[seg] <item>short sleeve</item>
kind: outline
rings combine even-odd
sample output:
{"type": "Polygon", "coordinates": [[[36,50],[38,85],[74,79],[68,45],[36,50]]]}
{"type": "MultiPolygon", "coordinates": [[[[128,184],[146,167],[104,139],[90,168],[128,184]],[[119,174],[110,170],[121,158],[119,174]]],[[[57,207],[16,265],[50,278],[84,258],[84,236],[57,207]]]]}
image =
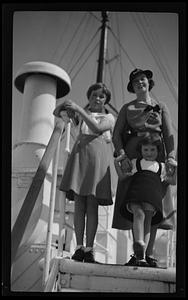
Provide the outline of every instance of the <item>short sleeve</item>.
{"type": "Polygon", "coordinates": [[[115,123],[115,117],[110,113],[106,115],[106,117],[109,121],[111,125],[111,129],[113,130],[115,123]]]}

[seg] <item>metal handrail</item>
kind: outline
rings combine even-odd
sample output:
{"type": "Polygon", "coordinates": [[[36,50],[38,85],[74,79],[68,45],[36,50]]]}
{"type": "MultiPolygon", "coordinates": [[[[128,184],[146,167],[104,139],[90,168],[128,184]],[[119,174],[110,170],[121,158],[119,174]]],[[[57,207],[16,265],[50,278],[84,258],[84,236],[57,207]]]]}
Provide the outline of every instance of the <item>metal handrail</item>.
{"type": "Polygon", "coordinates": [[[20,244],[30,217],[38,196],[48,169],[53,156],[55,151],[57,147],[58,142],[64,128],[64,123],[61,118],[56,124],[47,147],[41,160],[38,168],[32,182],[20,211],[13,228],[11,235],[11,263],[13,264],[20,244]]]}
{"type": "MultiPolygon", "coordinates": [[[[52,236],[53,222],[54,215],[55,201],[56,192],[57,176],[58,163],[59,159],[60,138],[59,136],[59,138],[57,146],[57,148],[55,152],[53,164],[52,177],[52,182],[50,200],[50,206],[48,224],[48,228],[47,233],[45,259],[43,277],[43,286],[45,286],[47,282],[49,274],[50,265],[51,251],[52,236]]],[[[66,129],[66,141],[65,152],[69,153],[70,151],[70,135],[71,123],[70,120],[67,124],[66,129]]],[[[60,215],[59,222],[59,238],[60,240],[61,232],[62,228],[60,228],[64,225],[60,223],[61,216],[60,215]]],[[[59,239],[58,245],[58,252],[60,252],[59,244],[60,245],[61,244],[59,239]]],[[[65,217],[63,216],[62,216],[63,219],[65,217]]],[[[64,201],[65,203],[65,198],[64,201]]]]}

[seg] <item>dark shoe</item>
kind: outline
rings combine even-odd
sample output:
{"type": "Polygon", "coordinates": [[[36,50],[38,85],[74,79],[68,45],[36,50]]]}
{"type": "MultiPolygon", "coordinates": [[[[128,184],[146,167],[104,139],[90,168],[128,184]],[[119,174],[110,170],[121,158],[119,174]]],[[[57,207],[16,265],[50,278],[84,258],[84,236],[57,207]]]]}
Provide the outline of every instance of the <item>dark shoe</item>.
{"type": "Polygon", "coordinates": [[[146,255],[146,257],[145,257],[147,264],[148,262],[149,267],[153,267],[154,268],[158,267],[157,260],[154,258],[146,255]]]}
{"type": "Polygon", "coordinates": [[[89,263],[96,263],[95,259],[94,258],[93,250],[89,250],[91,251],[86,251],[84,255],[84,262],[89,263]]]}
{"type": "Polygon", "coordinates": [[[145,245],[143,241],[143,243],[139,242],[134,242],[133,245],[134,252],[136,256],[137,259],[140,260],[144,259],[144,249],[145,245]]]}
{"type": "Polygon", "coordinates": [[[84,260],[84,258],[85,254],[84,249],[80,248],[78,249],[77,249],[71,258],[76,261],[80,261],[80,262],[84,260]]]}
{"type": "Polygon", "coordinates": [[[126,263],[125,262],[124,266],[136,266],[136,257],[133,253],[133,255],[131,255],[131,259],[126,263]]]}
{"type": "Polygon", "coordinates": [[[136,262],[136,266],[143,267],[149,267],[149,265],[146,261],[145,259],[140,259],[142,260],[137,259],[136,262]]]}

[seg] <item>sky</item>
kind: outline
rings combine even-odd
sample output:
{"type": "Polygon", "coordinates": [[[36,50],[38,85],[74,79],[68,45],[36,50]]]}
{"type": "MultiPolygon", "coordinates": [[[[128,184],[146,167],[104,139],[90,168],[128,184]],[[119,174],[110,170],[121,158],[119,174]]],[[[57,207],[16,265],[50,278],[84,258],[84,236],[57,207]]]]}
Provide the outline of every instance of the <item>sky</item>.
{"type": "MultiPolygon", "coordinates": [[[[23,95],[14,87],[14,81],[16,74],[23,64],[32,61],[44,61],[55,64],[64,69],[70,77],[72,87],[70,93],[62,99],[57,100],[57,104],[64,99],[71,99],[84,107],[87,103],[86,92],[90,85],[96,82],[99,48],[101,17],[101,11],[31,11],[15,11],[13,19],[13,76],[12,93],[13,97],[12,102],[12,148],[16,142],[18,142],[20,118],[20,112],[22,108],[23,95]]],[[[134,94],[130,94],[127,90],[128,79],[130,73],[134,68],[149,69],[153,71],[155,84],[151,92],[152,97],[167,104],[173,121],[173,127],[175,138],[177,141],[178,118],[178,49],[179,34],[178,21],[178,14],[173,12],[159,12],[109,11],[108,15],[107,48],[104,82],[110,89],[112,94],[111,104],[119,111],[123,104],[134,99],[134,94]]]]}

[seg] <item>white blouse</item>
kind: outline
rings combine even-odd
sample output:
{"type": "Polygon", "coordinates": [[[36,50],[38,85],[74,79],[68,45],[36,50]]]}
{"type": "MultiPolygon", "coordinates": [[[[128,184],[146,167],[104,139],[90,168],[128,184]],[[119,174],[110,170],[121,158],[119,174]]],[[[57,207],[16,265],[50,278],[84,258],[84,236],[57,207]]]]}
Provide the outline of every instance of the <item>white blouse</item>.
{"type": "MultiPolygon", "coordinates": [[[[147,170],[151,171],[155,173],[157,173],[159,169],[159,163],[156,161],[150,161],[143,159],[141,159],[140,163],[142,171],[143,170],[147,170]]],[[[162,161],[161,163],[161,181],[163,181],[165,179],[166,175],[166,170],[165,165],[162,161]]],[[[136,159],[133,159],[132,161],[133,167],[132,172],[133,174],[137,172],[136,163],[136,159]]]]}
{"type": "MultiPolygon", "coordinates": [[[[111,126],[110,130],[105,131],[102,135],[106,141],[111,141],[111,138],[113,130],[115,124],[115,120],[114,116],[110,113],[109,114],[97,113],[93,113],[93,112],[90,114],[93,120],[97,123],[101,123],[105,120],[107,120],[109,121],[111,126]]],[[[84,120],[81,124],[81,126],[80,130],[83,134],[94,135],[99,135],[95,133],[88,127],[84,120]]]]}

